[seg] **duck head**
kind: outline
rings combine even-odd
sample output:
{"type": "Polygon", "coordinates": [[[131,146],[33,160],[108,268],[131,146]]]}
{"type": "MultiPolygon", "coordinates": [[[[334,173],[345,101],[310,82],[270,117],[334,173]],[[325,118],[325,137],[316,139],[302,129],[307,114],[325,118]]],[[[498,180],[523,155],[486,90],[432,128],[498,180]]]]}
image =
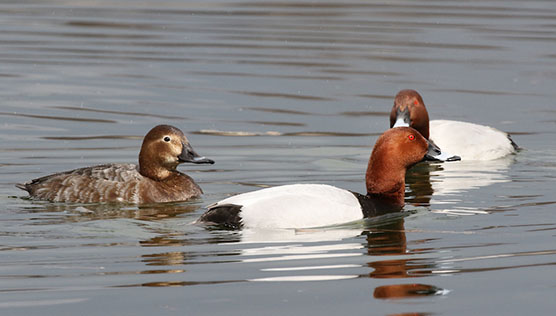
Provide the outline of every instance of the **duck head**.
{"type": "Polygon", "coordinates": [[[417,91],[409,89],[401,90],[397,95],[396,95],[390,116],[390,128],[394,127],[409,126],[415,129],[433,145],[430,145],[438,149],[436,154],[426,155],[425,160],[438,161],[458,161],[462,159],[458,156],[441,151],[429,138],[429,118],[427,110],[421,96],[417,91]]]}
{"type": "Polygon", "coordinates": [[[402,205],[404,204],[405,187],[405,174],[407,169],[422,160],[428,155],[434,155],[441,151],[436,146],[432,145],[416,130],[410,127],[397,127],[388,130],[381,135],[376,142],[370,157],[366,174],[366,178],[367,194],[376,198],[386,199],[391,203],[402,205]]]}
{"type": "Polygon", "coordinates": [[[427,139],[429,138],[429,117],[421,95],[415,90],[406,89],[400,91],[395,98],[393,107],[390,116],[390,127],[410,126],[418,131],[427,139]]]}
{"type": "Polygon", "coordinates": [[[155,180],[163,180],[172,174],[178,165],[184,162],[189,162],[197,164],[214,164],[213,160],[198,155],[193,149],[186,137],[180,129],[169,125],[158,125],[149,131],[144,138],[139,157],[139,172],[145,176],[155,180]]]}

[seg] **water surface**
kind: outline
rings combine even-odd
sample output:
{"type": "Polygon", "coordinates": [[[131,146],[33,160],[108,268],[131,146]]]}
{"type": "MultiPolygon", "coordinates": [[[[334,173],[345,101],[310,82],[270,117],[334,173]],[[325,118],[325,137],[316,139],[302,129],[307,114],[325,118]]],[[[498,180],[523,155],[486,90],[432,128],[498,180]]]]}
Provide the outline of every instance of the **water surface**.
{"type": "Polygon", "coordinates": [[[0,313],[4,315],[162,315],[361,314],[384,315],[553,314],[556,284],[553,277],[556,260],[555,236],[556,122],[556,5],[550,1],[397,1],[306,2],[292,1],[30,1],[1,2],[0,63],[0,212],[0,313]],[[221,231],[190,225],[209,204],[233,194],[286,183],[326,183],[362,193],[365,165],[376,138],[389,126],[387,116],[397,90],[411,88],[421,91],[431,117],[483,123],[511,133],[523,151],[496,161],[417,165],[408,175],[406,212],[327,229],[221,231]],[[185,131],[197,152],[216,160],[216,164],[180,166],[202,186],[206,195],[194,201],[145,207],[59,204],[28,200],[13,184],[51,173],[105,162],[135,162],[142,137],[154,124],[172,124],[185,131]]]}

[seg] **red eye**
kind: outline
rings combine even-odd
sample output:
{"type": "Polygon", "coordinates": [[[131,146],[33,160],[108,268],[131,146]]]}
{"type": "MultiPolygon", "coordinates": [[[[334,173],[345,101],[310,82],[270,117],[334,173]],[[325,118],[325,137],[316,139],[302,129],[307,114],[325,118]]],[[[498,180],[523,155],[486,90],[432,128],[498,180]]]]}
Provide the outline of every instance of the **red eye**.
{"type": "Polygon", "coordinates": [[[416,137],[412,134],[411,133],[408,137],[409,140],[413,141],[415,138],[416,137]]]}
{"type": "Polygon", "coordinates": [[[418,105],[418,103],[419,105],[418,100],[415,99],[414,101],[414,105],[418,105]]]}

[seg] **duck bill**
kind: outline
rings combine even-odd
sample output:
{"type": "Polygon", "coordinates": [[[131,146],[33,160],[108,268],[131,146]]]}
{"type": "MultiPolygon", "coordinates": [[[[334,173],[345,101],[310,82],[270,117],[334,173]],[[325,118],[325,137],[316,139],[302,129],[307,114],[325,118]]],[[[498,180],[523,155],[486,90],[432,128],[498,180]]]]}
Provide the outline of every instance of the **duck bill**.
{"type": "Polygon", "coordinates": [[[398,127],[409,127],[411,122],[410,117],[409,109],[407,108],[402,111],[398,109],[396,112],[396,120],[392,126],[391,127],[391,128],[398,127]]]}
{"type": "Polygon", "coordinates": [[[429,144],[427,153],[425,155],[424,160],[427,161],[436,161],[443,162],[460,161],[461,157],[444,152],[441,151],[441,150],[433,141],[429,140],[428,143],[429,144]]]}
{"type": "Polygon", "coordinates": [[[189,143],[185,144],[182,143],[182,151],[180,155],[178,157],[180,163],[187,162],[198,164],[214,164],[214,161],[203,156],[198,155],[193,149],[189,143]]]}

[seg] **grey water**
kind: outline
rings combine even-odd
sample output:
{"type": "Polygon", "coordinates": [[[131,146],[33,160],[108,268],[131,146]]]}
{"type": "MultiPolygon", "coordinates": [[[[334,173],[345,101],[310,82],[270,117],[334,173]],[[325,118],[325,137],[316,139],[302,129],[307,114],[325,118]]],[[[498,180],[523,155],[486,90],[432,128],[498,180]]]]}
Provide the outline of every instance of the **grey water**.
{"type": "Polygon", "coordinates": [[[106,1],[29,0],[0,2],[0,315],[329,315],[348,314],[391,315],[550,315],[556,306],[556,190],[556,3],[552,1],[182,1],[174,0],[106,1]],[[492,126],[508,132],[522,149],[515,155],[489,162],[421,163],[407,174],[407,204],[403,213],[324,229],[223,231],[192,225],[207,205],[234,194],[287,183],[324,183],[363,193],[366,163],[376,138],[388,127],[388,115],[396,92],[407,87],[421,92],[432,119],[453,119],[492,126]],[[140,207],[129,205],[76,205],[29,200],[13,185],[39,176],[84,166],[112,162],[135,162],[143,135],[156,124],[169,124],[182,128],[198,153],[216,160],[214,165],[181,165],[180,170],[192,176],[206,192],[201,198],[187,202],[140,207]]]}

